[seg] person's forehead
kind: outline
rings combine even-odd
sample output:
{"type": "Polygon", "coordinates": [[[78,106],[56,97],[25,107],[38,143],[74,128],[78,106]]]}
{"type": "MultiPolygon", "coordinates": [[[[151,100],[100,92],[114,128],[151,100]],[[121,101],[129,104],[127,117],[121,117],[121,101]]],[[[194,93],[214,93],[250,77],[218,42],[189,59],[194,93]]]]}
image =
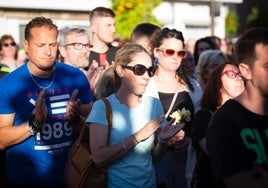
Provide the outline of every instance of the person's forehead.
{"type": "Polygon", "coordinates": [[[83,33],[69,33],[71,34],[67,35],[66,39],[69,41],[70,40],[83,40],[84,42],[88,42],[89,40],[89,38],[87,34],[83,33]]]}
{"type": "Polygon", "coordinates": [[[229,70],[238,71],[239,71],[238,67],[234,66],[236,65],[231,65],[229,64],[225,66],[223,71],[229,70]]]}
{"type": "Polygon", "coordinates": [[[112,17],[99,17],[97,20],[98,23],[102,25],[109,23],[110,24],[114,24],[115,23],[115,19],[112,17]]]}

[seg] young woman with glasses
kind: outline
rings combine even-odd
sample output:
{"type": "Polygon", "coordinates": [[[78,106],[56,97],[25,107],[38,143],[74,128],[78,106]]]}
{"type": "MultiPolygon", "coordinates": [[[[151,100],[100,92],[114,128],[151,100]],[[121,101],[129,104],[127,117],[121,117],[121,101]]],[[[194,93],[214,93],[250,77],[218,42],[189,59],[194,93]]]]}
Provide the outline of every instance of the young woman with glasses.
{"type": "Polygon", "coordinates": [[[109,95],[109,93],[104,93],[111,105],[112,111],[112,126],[109,139],[105,136],[108,132],[108,123],[106,117],[106,113],[105,106],[102,100],[97,100],[93,106],[90,115],[86,121],[89,125],[90,131],[90,139],[92,155],[94,161],[98,167],[107,166],[108,170],[107,172],[108,178],[107,187],[111,188],[116,187],[142,187],[155,188],[156,184],[155,173],[153,165],[153,161],[159,160],[166,150],[166,145],[169,139],[174,136],[177,132],[181,130],[182,124],[178,125],[173,125],[174,119],[167,123],[165,119],[161,103],[158,99],[147,96],[142,96],[150,79],[155,74],[156,68],[152,64],[152,60],[145,48],[138,44],[131,43],[127,43],[118,50],[115,57],[115,63],[114,67],[106,70],[103,75],[98,84],[99,87],[108,87],[115,86],[114,90],[115,92],[109,95]],[[105,82],[105,78],[110,78],[110,82],[105,82]],[[109,69],[109,77],[105,76],[109,69]]]}
{"type": "Polygon", "coordinates": [[[217,187],[220,182],[216,182],[213,174],[209,157],[207,149],[206,138],[205,138],[208,125],[213,113],[220,107],[228,100],[237,96],[244,90],[244,81],[238,67],[235,64],[226,63],[218,66],[209,74],[207,82],[200,102],[201,108],[195,115],[193,123],[192,138],[192,142],[197,151],[198,165],[195,172],[196,184],[196,188],[201,188],[205,187],[208,188],[213,187],[217,187]]]}
{"type": "Polygon", "coordinates": [[[169,116],[175,112],[175,111],[184,109],[190,111],[190,121],[186,122],[183,122],[185,125],[182,131],[181,131],[174,137],[171,140],[168,144],[168,151],[160,162],[161,163],[155,164],[159,186],[172,187],[186,187],[185,169],[187,157],[187,149],[190,142],[191,126],[195,111],[199,110],[198,103],[200,99],[202,91],[196,80],[186,76],[186,75],[182,70],[181,61],[186,55],[184,40],[183,34],[175,29],[164,28],[155,34],[151,42],[151,50],[158,68],[154,76],[150,81],[146,90],[145,94],[159,98],[163,106],[167,121],[172,117],[169,116]]]}

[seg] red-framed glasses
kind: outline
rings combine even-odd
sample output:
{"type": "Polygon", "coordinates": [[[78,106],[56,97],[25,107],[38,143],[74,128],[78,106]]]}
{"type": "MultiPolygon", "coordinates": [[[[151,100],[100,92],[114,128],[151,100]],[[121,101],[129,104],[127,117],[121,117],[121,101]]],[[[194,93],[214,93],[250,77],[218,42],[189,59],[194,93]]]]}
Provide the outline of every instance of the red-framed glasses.
{"type": "Polygon", "coordinates": [[[187,52],[184,50],[176,51],[172,49],[163,49],[157,48],[158,51],[162,52],[164,56],[169,57],[173,56],[175,54],[176,52],[176,54],[179,58],[183,58],[185,57],[187,52]]]}
{"type": "Polygon", "coordinates": [[[227,70],[225,71],[221,74],[221,78],[223,75],[228,75],[226,76],[233,79],[238,78],[242,78],[242,76],[240,72],[236,72],[231,70],[227,70]]]}

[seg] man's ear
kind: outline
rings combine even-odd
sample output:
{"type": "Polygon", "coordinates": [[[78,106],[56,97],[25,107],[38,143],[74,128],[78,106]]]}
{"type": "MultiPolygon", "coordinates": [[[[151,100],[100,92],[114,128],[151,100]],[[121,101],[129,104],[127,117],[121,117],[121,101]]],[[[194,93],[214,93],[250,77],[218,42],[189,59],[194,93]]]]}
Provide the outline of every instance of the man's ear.
{"type": "Polygon", "coordinates": [[[244,63],[240,63],[239,66],[240,71],[242,76],[247,80],[250,80],[252,78],[251,71],[250,67],[246,64],[244,63]]]}
{"type": "Polygon", "coordinates": [[[97,24],[95,23],[91,23],[90,28],[91,32],[93,33],[97,33],[97,24]]]}
{"type": "Polygon", "coordinates": [[[67,54],[66,49],[66,48],[62,46],[58,46],[59,53],[60,53],[63,58],[67,57],[66,56],[66,52],[67,54]]]}
{"type": "Polygon", "coordinates": [[[24,39],[23,44],[24,48],[26,53],[28,53],[28,45],[29,45],[27,40],[24,39]]]}

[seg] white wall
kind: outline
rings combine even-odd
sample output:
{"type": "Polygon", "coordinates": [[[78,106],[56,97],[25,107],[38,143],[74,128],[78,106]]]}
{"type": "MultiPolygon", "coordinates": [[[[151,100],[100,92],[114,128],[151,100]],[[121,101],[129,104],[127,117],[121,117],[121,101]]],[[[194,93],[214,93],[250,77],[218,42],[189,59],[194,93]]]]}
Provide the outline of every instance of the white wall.
{"type": "MultiPolygon", "coordinates": [[[[193,6],[188,3],[172,3],[164,2],[153,11],[154,15],[166,26],[171,28],[175,28],[183,32],[185,39],[192,38],[198,39],[199,38],[211,35],[211,31],[210,26],[211,24],[210,9],[209,5],[197,5],[193,6]],[[193,26],[193,28],[189,28],[189,26],[193,26]]],[[[221,37],[225,37],[225,19],[227,12],[227,8],[224,6],[222,6],[220,12],[220,16],[215,18],[214,35],[221,37]]]]}

